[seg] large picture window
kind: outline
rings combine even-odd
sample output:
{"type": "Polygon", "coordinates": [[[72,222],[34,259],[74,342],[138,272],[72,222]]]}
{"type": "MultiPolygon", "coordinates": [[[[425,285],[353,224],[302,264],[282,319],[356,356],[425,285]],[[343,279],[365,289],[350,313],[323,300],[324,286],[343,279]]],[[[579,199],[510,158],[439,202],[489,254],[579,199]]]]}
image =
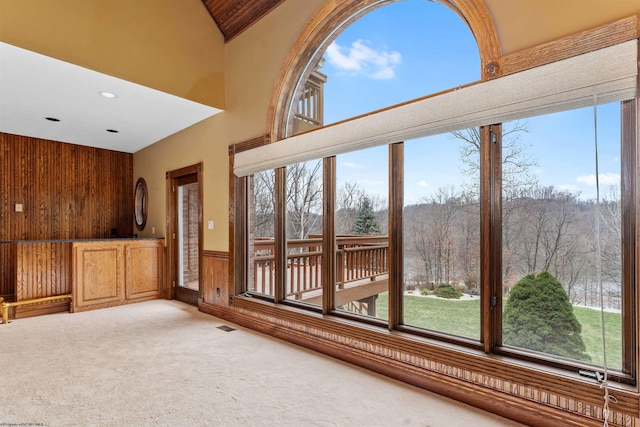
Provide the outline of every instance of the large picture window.
{"type": "MultiPolygon", "coordinates": [[[[352,85],[361,91],[345,97],[346,84],[332,103],[328,85],[355,78],[359,68],[353,65],[364,51],[387,67],[377,77],[401,73],[402,53],[389,46],[378,52],[365,40],[346,41],[332,33],[321,47],[328,52],[325,60],[344,74],[328,72],[317,51],[305,69],[306,77],[297,81],[286,122],[305,121],[282,131],[276,141],[235,155],[234,171],[257,200],[246,209],[258,219],[257,177],[267,176],[263,186],[276,188],[265,216],[275,227],[256,233],[257,220],[247,220],[245,233],[250,242],[243,258],[250,280],[240,284],[241,290],[272,297],[273,301],[360,322],[413,335],[417,339],[432,339],[576,372],[613,370],[612,377],[624,382],[636,381],[636,340],[635,271],[636,237],[636,125],[637,39],[507,75],[473,81],[464,72],[444,91],[431,95],[428,89],[409,97],[367,110],[361,102],[367,91],[382,95],[389,82],[352,85]],[[272,287],[258,287],[255,270],[269,261],[276,267],[272,287]],[[299,279],[313,284],[314,298],[304,298],[299,279]],[[263,240],[273,243],[273,255],[254,249],[263,240]],[[354,113],[345,112],[349,101],[359,101],[354,113]],[[322,265],[321,269],[301,271],[312,265],[322,265]]],[[[477,50],[471,62],[478,75],[477,50]]]]}
{"type": "Polygon", "coordinates": [[[480,340],[480,244],[479,179],[480,175],[478,159],[479,135],[475,128],[457,133],[404,142],[404,194],[403,225],[404,257],[403,324],[480,340]]]}
{"type": "Polygon", "coordinates": [[[389,276],[388,238],[388,208],[387,197],[389,185],[387,172],[389,159],[386,146],[380,146],[336,156],[336,207],[334,216],[336,248],[336,307],[341,310],[386,320],[389,276]]]}
{"type": "Polygon", "coordinates": [[[608,367],[621,369],[622,333],[621,317],[622,279],[622,232],[620,103],[597,105],[595,123],[593,107],[534,117],[525,122],[504,124],[509,133],[503,136],[502,161],[502,260],[504,300],[503,327],[503,345],[601,365],[603,361],[600,310],[604,310],[605,342],[608,367]]]}

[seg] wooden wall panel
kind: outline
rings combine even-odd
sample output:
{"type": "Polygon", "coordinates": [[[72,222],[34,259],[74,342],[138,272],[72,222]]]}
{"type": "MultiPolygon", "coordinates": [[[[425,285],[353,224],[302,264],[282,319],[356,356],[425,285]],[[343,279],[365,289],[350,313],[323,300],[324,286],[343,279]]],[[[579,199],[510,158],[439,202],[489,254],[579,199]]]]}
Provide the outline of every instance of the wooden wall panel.
{"type": "Polygon", "coordinates": [[[3,172],[0,177],[0,241],[23,240],[72,239],[87,239],[111,237],[130,237],[133,233],[133,159],[132,154],[0,133],[0,167],[3,172]],[[14,212],[15,203],[23,204],[24,212],[14,212]]]}
{"type": "MultiPolygon", "coordinates": [[[[8,264],[14,265],[15,301],[22,301],[45,297],[70,294],[71,290],[71,243],[58,241],[44,241],[40,242],[19,243],[12,245],[14,252],[11,259],[15,261],[8,264]]],[[[70,304],[68,299],[59,301],[39,303],[15,308],[14,318],[20,318],[43,314],[65,311],[69,311],[70,304]]]]}
{"type": "Polygon", "coordinates": [[[21,301],[50,296],[71,294],[71,277],[70,273],[71,243],[67,242],[46,241],[46,242],[23,243],[16,244],[16,284],[15,295],[16,301],[21,301]]]}
{"type": "Polygon", "coordinates": [[[0,296],[6,300],[13,299],[16,274],[15,271],[15,263],[11,261],[15,259],[12,253],[15,249],[15,245],[5,244],[0,244],[0,296]]]}
{"type": "Polygon", "coordinates": [[[228,291],[229,261],[229,254],[226,252],[210,251],[203,251],[202,258],[202,293],[204,302],[210,304],[227,308],[229,299],[228,291]]]}

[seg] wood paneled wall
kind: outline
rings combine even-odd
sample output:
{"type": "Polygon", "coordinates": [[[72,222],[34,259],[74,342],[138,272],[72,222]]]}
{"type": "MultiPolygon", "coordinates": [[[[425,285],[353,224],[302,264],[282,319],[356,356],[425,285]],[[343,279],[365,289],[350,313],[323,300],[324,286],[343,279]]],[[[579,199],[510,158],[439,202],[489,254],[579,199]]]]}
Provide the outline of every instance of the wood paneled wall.
{"type": "MultiPolygon", "coordinates": [[[[15,301],[22,301],[45,297],[69,294],[71,293],[71,242],[65,241],[44,241],[36,242],[17,243],[10,245],[13,249],[12,260],[9,264],[15,264],[15,277],[12,281],[15,285],[15,301]]],[[[61,301],[48,302],[16,307],[14,313],[16,319],[35,315],[68,311],[70,306],[69,300],[59,300],[61,301]]]]}
{"type": "MultiPolygon", "coordinates": [[[[14,250],[15,252],[15,245],[0,243],[0,297],[7,299],[13,299],[14,293],[16,273],[15,263],[11,261],[15,259],[14,250]]],[[[0,225],[0,226],[4,227],[4,225],[0,225]]]]}
{"type": "Polygon", "coordinates": [[[133,232],[133,158],[132,154],[20,136],[0,133],[0,225],[0,241],[15,240],[80,239],[114,237],[129,237],[133,232]],[[15,212],[15,203],[23,204],[23,212],[15,212]],[[110,232],[116,230],[115,236],[110,232]]]}
{"type": "Polygon", "coordinates": [[[15,295],[16,301],[21,301],[50,296],[62,295],[71,293],[71,273],[70,269],[71,249],[71,242],[46,241],[45,242],[19,243],[15,245],[16,277],[16,284],[15,295]]]}
{"type": "MultiPolygon", "coordinates": [[[[133,233],[133,158],[132,154],[63,143],[15,135],[0,133],[0,241],[86,239],[113,237],[130,237],[133,233]],[[15,212],[16,203],[23,205],[23,212],[15,212]]],[[[11,277],[15,277],[14,267],[9,263],[10,245],[0,244],[0,295],[12,296],[15,291],[11,277]]]]}

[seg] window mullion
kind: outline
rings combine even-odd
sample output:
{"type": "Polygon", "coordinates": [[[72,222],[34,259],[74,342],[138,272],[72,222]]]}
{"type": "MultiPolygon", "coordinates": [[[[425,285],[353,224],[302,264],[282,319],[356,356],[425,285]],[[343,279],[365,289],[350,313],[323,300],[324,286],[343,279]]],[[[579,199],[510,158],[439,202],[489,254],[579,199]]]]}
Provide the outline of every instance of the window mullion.
{"type": "Polygon", "coordinates": [[[287,250],[286,221],[286,212],[287,208],[286,197],[286,167],[275,169],[275,190],[276,204],[275,209],[276,213],[275,218],[274,240],[275,268],[275,289],[273,290],[274,298],[274,302],[280,302],[286,298],[286,294],[287,250]]]}
{"type": "Polygon", "coordinates": [[[404,271],[403,262],[403,229],[402,216],[404,201],[404,182],[403,143],[397,143],[389,145],[389,207],[388,228],[389,246],[388,250],[389,262],[389,276],[388,325],[391,331],[399,325],[404,323],[403,314],[404,271]]]}
{"type": "Polygon", "coordinates": [[[623,232],[622,237],[622,326],[622,371],[635,377],[638,364],[637,343],[637,332],[640,327],[637,322],[636,300],[637,296],[636,281],[636,269],[638,253],[636,249],[637,223],[637,176],[638,154],[637,144],[640,124],[640,111],[637,110],[637,99],[623,102],[621,106],[621,170],[622,174],[621,189],[623,232]]]}
{"type": "Polygon", "coordinates": [[[322,308],[324,315],[335,309],[336,273],[335,214],[336,205],[335,207],[336,166],[335,156],[329,157],[323,159],[323,213],[322,266],[322,291],[323,299],[322,308]]]}
{"type": "Polygon", "coordinates": [[[501,228],[502,221],[501,202],[501,159],[502,125],[492,125],[480,127],[480,160],[481,246],[481,338],[486,353],[490,353],[495,345],[500,345],[502,327],[501,322],[502,312],[501,271],[502,267],[501,228]]]}

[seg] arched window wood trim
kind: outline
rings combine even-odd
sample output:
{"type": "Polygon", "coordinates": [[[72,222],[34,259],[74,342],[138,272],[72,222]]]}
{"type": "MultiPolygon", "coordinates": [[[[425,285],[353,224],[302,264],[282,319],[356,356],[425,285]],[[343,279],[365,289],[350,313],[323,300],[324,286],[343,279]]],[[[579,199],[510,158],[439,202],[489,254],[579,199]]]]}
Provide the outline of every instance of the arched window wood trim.
{"type": "MultiPolygon", "coordinates": [[[[328,45],[339,35],[340,30],[374,9],[391,3],[395,0],[365,0],[357,2],[346,0],[337,0],[326,3],[318,10],[293,44],[281,68],[273,90],[267,116],[267,143],[286,137],[287,122],[290,118],[289,110],[299,81],[306,79],[314,68],[308,65],[317,63],[328,45]]],[[[463,19],[473,33],[478,47],[482,69],[481,80],[488,80],[499,76],[501,51],[493,22],[484,2],[480,0],[441,0],[442,4],[449,7],[463,19]]]]}

